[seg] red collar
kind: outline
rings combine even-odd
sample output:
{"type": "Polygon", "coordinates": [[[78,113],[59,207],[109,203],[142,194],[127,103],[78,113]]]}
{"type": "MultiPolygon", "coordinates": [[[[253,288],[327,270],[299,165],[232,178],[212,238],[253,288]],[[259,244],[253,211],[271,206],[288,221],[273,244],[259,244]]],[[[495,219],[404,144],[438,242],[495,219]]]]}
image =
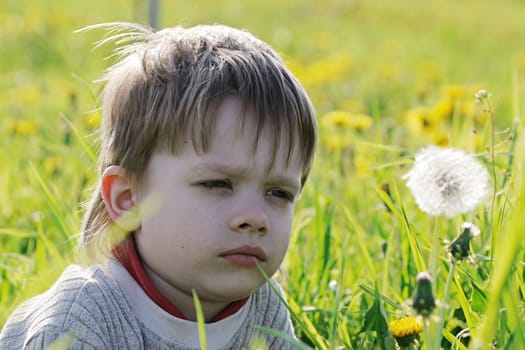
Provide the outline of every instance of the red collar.
{"type": "MultiPolygon", "coordinates": [[[[162,295],[158,289],[154,285],[147,275],[143,267],[137,252],[134,239],[132,234],[131,234],[112,249],[112,255],[123,265],[150,298],[165,311],[174,316],[183,319],[187,319],[184,315],[172,302],[162,295]]],[[[213,322],[218,321],[236,313],[247,301],[249,297],[245,297],[245,298],[235,301],[230,304],[210,321],[213,322]]]]}

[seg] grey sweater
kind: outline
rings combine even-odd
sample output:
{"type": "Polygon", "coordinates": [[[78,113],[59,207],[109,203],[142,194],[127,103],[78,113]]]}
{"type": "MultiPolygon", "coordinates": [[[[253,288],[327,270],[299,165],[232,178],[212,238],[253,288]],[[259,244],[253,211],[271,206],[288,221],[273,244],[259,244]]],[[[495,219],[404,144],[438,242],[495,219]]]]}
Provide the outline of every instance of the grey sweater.
{"type": "MultiPolygon", "coordinates": [[[[60,348],[77,349],[200,349],[197,323],[177,318],[165,312],[150,299],[123,266],[115,260],[109,259],[107,266],[96,265],[86,269],[76,265],[69,266],[49,290],[21,304],[8,319],[0,334],[0,349],[44,349],[58,341],[66,346],[60,348]]],[[[258,327],[275,329],[293,337],[293,330],[287,309],[271,289],[269,285],[265,284],[251,295],[246,304],[234,314],[217,322],[206,324],[206,338],[208,349],[237,349],[248,348],[251,340],[257,337],[264,339],[270,349],[288,349],[293,348],[285,339],[257,330],[258,327]]]]}

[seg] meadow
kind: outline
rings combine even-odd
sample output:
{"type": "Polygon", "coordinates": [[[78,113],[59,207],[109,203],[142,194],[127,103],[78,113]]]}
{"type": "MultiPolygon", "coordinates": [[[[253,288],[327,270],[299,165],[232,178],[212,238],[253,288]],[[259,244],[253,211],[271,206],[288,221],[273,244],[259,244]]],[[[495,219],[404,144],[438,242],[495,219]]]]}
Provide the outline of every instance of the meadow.
{"type": "MultiPolygon", "coordinates": [[[[166,1],[160,1],[160,26],[222,23],[251,31],[279,51],[310,94],[318,115],[320,138],[316,162],[297,207],[293,235],[282,278],[298,338],[298,349],[394,349],[398,348],[447,349],[525,349],[525,254],[522,229],[525,223],[524,150],[522,109],[525,101],[525,32],[523,28],[524,1],[512,0],[498,2],[435,0],[426,1],[330,0],[166,1]],[[431,210],[422,205],[429,193],[415,193],[407,186],[408,180],[431,173],[435,162],[405,178],[418,161],[418,153],[430,145],[463,151],[449,171],[460,174],[457,202],[471,199],[479,173],[487,172],[488,184],[485,195],[465,210],[450,211],[453,206],[431,210]],[[468,167],[473,160],[485,170],[468,167]]],[[[102,38],[103,31],[74,32],[89,24],[112,21],[148,22],[148,1],[3,0],[0,4],[0,280],[0,326],[18,303],[48,288],[66,265],[76,261],[75,246],[84,206],[96,178],[97,128],[100,122],[97,80],[111,61],[106,60],[112,45],[93,50],[94,42],[102,38]]]]}

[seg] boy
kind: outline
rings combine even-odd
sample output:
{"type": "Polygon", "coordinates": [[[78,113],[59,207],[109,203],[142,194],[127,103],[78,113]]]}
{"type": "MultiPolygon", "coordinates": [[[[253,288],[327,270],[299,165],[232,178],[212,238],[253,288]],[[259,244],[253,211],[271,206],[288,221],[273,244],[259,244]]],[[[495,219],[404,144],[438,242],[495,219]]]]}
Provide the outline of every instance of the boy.
{"type": "Polygon", "coordinates": [[[206,340],[208,348],[246,348],[255,337],[263,338],[269,347],[279,349],[293,347],[284,338],[272,335],[260,329],[275,329],[290,336],[294,335],[288,311],[268,283],[281,291],[275,281],[267,282],[259,267],[270,277],[277,271],[287,251],[295,203],[310,170],[317,136],[315,116],[307,94],[276,53],[266,44],[246,32],[223,26],[174,27],[156,32],[138,25],[110,24],[112,39],[130,43],[119,51],[120,60],[106,72],[102,97],[102,145],[100,155],[100,180],[87,210],[79,243],[91,256],[93,264],[88,268],[71,265],[47,292],[24,303],[10,317],[0,335],[0,348],[42,349],[60,339],[67,339],[71,348],[115,348],[200,349],[193,292],[199,297],[206,325],[206,340]]]}

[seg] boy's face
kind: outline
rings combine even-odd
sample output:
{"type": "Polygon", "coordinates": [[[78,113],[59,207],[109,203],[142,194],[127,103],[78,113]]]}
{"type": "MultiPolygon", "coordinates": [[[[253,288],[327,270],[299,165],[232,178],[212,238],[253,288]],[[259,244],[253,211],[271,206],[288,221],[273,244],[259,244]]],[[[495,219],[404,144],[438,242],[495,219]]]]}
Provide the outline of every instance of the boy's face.
{"type": "Polygon", "coordinates": [[[226,304],[244,297],[262,285],[266,281],[256,266],[257,262],[269,276],[273,275],[281,264],[288,247],[295,201],[300,191],[302,170],[300,159],[295,153],[286,167],[287,146],[279,150],[272,168],[268,172],[268,164],[272,157],[272,140],[267,129],[263,130],[255,153],[251,152],[255,135],[250,125],[253,111],[248,110],[244,130],[237,128],[241,107],[237,99],[232,97],[224,100],[214,112],[218,117],[208,153],[197,154],[193,148],[191,140],[185,140],[185,147],[176,156],[166,153],[158,153],[153,156],[137,199],[145,198],[151,195],[160,199],[159,209],[145,218],[136,234],[137,247],[145,267],[157,288],[184,312],[184,299],[191,298],[191,292],[194,288],[203,304],[226,304]]]}

